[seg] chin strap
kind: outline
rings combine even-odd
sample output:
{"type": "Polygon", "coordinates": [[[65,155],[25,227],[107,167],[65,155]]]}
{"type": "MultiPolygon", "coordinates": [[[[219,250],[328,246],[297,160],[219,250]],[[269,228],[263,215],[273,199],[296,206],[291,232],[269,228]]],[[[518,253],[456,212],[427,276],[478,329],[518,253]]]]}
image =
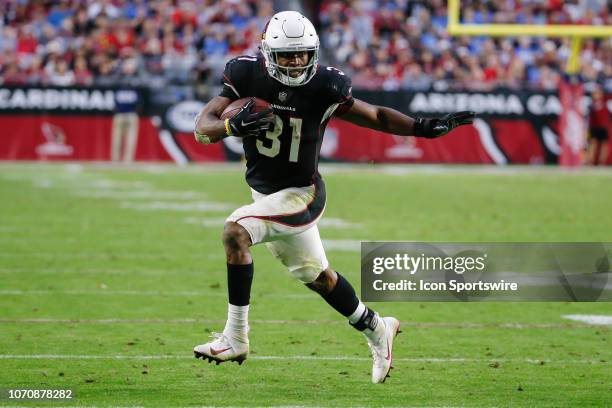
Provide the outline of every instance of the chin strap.
{"type": "MultiPolygon", "coordinates": [[[[289,77],[289,81],[293,81],[298,83],[299,84],[303,84],[305,81],[307,77],[307,70],[305,70],[299,77],[295,78],[289,77]]],[[[311,67],[310,69],[312,69],[311,67]]]]}

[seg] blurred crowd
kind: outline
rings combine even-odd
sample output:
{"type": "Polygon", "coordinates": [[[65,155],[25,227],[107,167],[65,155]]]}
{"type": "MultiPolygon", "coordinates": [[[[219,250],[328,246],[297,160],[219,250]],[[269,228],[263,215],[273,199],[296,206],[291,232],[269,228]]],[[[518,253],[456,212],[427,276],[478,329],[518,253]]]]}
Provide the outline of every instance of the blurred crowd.
{"type": "Polygon", "coordinates": [[[76,85],[104,85],[119,84],[161,86],[168,84],[191,84],[204,83],[212,76],[219,74],[229,56],[255,52],[263,28],[273,13],[272,1],[266,0],[226,0],[176,1],[116,0],[0,1],[0,5],[5,11],[0,22],[0,77],[3,84],[37,84],[63,86],[76,85]]]}
{"type": "MultiPolygon", "coordinates": [[[[261,32],[274,11],[272,0],[68,0],[50,1],[0,0],[0,83],[66,86],[123,84],[162,87],[168,84],[197,85],[217,82],[226,61],[232,56],[256,53],[261,32]]],[[[556,89],[570,52],[569,39],[524,38],[450,37],[446,31],[446,0],[324,0],[318,4],[318,21],[323,61],[349,71],[356,87],[375,89],[488,89],[495,86],[519,87],[524,86],[546,90],[556,89]]],[[[462,0],[462,21],[472,23],[589,24],[612,25],[612,3],[608,0],[462,0]]],[[[598,82],[612,90],[612,39],[586,40],[581,57],[584,81],[598,82]]]]}
{"type": "MultiPolygon", "coordinates": [[[[518,87],[525,86],[542,90],[556,90],[570,53],[570,40],[527,37],[498,39],[489,37],[450,37],[447,32],[447,2],[443,0],[360,0],[353,1],[325,0],[320,7],[320,29],[324,47],[331,51],[330,59],[351,72],[355,87],[378,89],[426,89],[432,86],[444,89],[462,89],[485,90],[495,86],[518,87]]],[[[605,0],[461,0],[461,22],[475,24],[514,23],[531,24],[579,24],[612,25],[612,2],[605,0]]],[[[597,40],[586,40],[581,56],[581,74],[586,82],[599,83],[612,90],[612,38],[597,40]]]]}

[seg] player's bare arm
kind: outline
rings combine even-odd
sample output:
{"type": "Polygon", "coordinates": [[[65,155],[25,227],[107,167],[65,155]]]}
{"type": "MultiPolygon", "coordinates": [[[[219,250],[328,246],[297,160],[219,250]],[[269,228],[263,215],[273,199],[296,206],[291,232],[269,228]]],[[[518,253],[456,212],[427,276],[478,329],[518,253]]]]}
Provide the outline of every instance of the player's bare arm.
{"type": "Polygon", "coordinates": [[[272,111],[271,109],[261,112],[252,112],[255,103],[254,99],[244,105],[237,114],[230,118],[225,119],[221,119],[222,114],[226,107],[231,103],[231,99],[221,96],[215,96],[204,108],[196,118],[194,133],[196,140],[200,143],[206,144],[215,143],[228,136],[237,136],[241,137],[250,136],[256,136],[260,131],[269,129],[272,122],[270,115],[272,111]]]}
{"type": "Polygon", "coordinates": [[[339,117],[344,120],[360,126],[392,134],[404,136],[413,136],[429,138],[434,138],[445,135],[458,126],[471,124],[475,116],[475,112],[465,111],[449,114],[439,118],[426,119],[424,118],[413,118],[391,108],[381,106],[373,105],[355,98],[353,105],[343,116],[339,117]]]}
{"type": "Polygon", "coordinates": [[[227,136],[225,125],[224,121],[220,119],[222,113],[227,106],[231,103],[231,99],[221,96],[216,96],[208,102],[200,113],[196,116],[194,133],[196,140],[200,143],[206,144],[215,143],[227,136]]]}

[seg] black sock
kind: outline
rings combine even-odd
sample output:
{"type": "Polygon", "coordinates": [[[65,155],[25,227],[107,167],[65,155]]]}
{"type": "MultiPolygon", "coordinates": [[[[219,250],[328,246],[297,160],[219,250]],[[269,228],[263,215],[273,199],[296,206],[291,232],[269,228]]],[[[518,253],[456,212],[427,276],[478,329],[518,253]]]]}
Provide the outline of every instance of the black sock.
{"type": "Polygon", "coordinates": [[[351,315],[356,309],[359,304],[359,301],[352,286],[340,273],[337,272],[337,283],[333,290],[328,295],[321,295],[327,303],[344,316],[347,317],[351,315]]]}
{"type": "Polygon", "coordinates": [[[250,302],[250,294],[254,271],[253,263],[243,265],[239,265],[227,264],[227,273],[228,291],[229,303],[236,306],[247,306],[250,302]]]}

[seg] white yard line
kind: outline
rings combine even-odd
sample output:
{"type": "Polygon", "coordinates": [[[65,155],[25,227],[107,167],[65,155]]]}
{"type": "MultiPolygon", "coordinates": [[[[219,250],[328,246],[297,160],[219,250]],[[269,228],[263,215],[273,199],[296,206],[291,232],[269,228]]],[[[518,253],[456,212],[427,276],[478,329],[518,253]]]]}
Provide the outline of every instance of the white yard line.
{"type": "Polygon", "coordinates": [[[225,255],[220,250],[217,254],[184,254],[162,253],[150,253],[126,252],[122,253],[110,252],[86,252],[72,253],[58,252],[12,253],[0,253],[0,258],[42,258],[65,259],[80,258],[104,258],[102,259],[115,258],[142,259],[156,259],[160,258],[177,259],[205,259],[210,260],[225,259],[225,255]]]}
{"type": "Polygon", "coordinates": [[[120,189],[122,188],[130,191],[139,190],[149,190],[153,189],[153,184],[149,182],[139,181],[124,181],[108,179],[95,179],[90,183],[88,179],[86,181],[89,188],[93,187],[96,189],[120,189]]]}
{"type": "Polygon", "coordinates": [[[0,274],[72,274],[70,273],[77,274],[123,274],[128,275],[133,273],[136,274],[142,272],[149,272],[145,270],[138,270],[102,268],[67,268],[25,267],[0,267],[0,274]]]}
{"type": "Polygon", "coordinates": [[[151,183],[138,181],[130,182],[105,179],[98,179],[83,181],[77,179],[64,182],[52,179],[35,179],[31,181],[36,188],[60,188],[69,190],[74,196],[92,198],[106,198],[114,201],[122,208],[138,211],[164,211],[205,212],[227,212],[239,207],[235,204],[222,202],[213,202],[205,200],[206,193],[196,191],[167,191],[155,189],[151,183]],[[156,197],[159,201],[145,201],[156,197]],[[184,202],[177,202],[177,200],[193,200],[184,202]],[[192,201],[198,197],[200,200],[192,201]]]}
{"type": "MultiPolygon", "coordinates": [[[[253,408],[324,408],[328,406],[314,405],[286,405],[272,406],[274,405],[257,406],[253,405],[248,407],[253,408]]],[[[462,406],[416,406],[400,405],[401,408],[465,408],[462,406]]],[[[51,405],[54,408],[99,408],[99,406],[82,406],[78,405],[62,406],[51,405]]],[[[173,408],[217,408],[220,406],[197,406],[189,405],[191,406],[181,407],[169,406],[173,408]]],[[[0,405],[0,408],[23,408],[28,406],[24,405],[15,406],[7,405],[0,405]]],[[[120,406],[112,405],[111,408],[145,408],[142,406],[120,406]]],[[[352,407],[356,408],[364,408],[369,406],[356,405],[352,407]]],[[[41,407],[45,407],[50,405],[40,405],[41,407]]],[[[393,404],[387,407],[395,407],[393,404]]],[[[38,407],[36,406],[29,406],[32,407],[38,407]]]]}
{"type": "MultiPolygon", "coordinates": [[[[161,296],[159,297],[168,296],[203,297],[228,297],[225,289],[217,291],[160,291],[152,290],[148,291],[128,290],[108,290],[104,289],[94,290],[36,290],[0,289],[0,296],[29,296],[52,295],[70,295],[103,296],[161,296]]],[[[307,299],[309,298],[318,299],[317,294],[307,292],[302,294],[282,294],[284,293],[254,295],[253,298],[278,298],[301,299],[307,299]]]]}
{"type": "Polygon", "coordinates": [[[606,315],[593,315],[575,314],[570,315],[562,315],[563,318],[567,319],[581,322],[592,325],[605,326],[612,326],[612,316],[606,315]]]}
{"type": "Polygon", "coordinates": [[[140,201],[123,201],[118,204],[122,208],[131,209],[139,211],[165,211],[188,212],[228,212],[238,207],[232,204],[220,202],[199,201],[191,202],[159,201],[144,202],[140,201]]]}
{"type": "MultiPolygon", "coordinates": [[[[362,224],[350,222],[340,218],[330,217],[323,217],[317,222],[317,226],[328,229],[352,229],[361,228],[362,224]]],[[[224,217],[188,217],[183,220],[187,224],[202,225],[200,226],[219,228],[225,224],[226,218],[224,217]]]]}
{"type": "MultiPolygon", "coordinates": [[[[193,359],[193,355],[78,355],[56,354],[0,354],[0,360],[46,360],[44,359],[57,360],[174,360],[193,359]]],[[[467,362],[476,363],[496,362],[503,363],[520,363],[537,364],[546,363],[569,364],[610,364],[606,361],[590,359],[556,360],[542,359],[487,359],[456,357],[435,357],[403,358],[394,358],[394,361],[399,361],[415,363],[463,363],[467,362]]],[[[370,357],[340,356],[317,356],[307,355],[277,356],[271,355],[269,356],[249,356],[249,360],[260,360],[267,361],[271,360],[284,361],[371,361],[370,357]]]]}
{"type": "Polygon", "coordinates": [[[336,250],[336,251],[359,252],[361,251],[361,241],[357,240],[351,240],[329,239],[323,239],[323,245],[325,250],[332,251],[336,250]]]}
{"type": "MultiPolygon", "coordinates": [[[[118,318],[96,319],[45,318],[1,318],[0,324],[12,323],[15,324],[224,324],[226,320],[222,319],[171,318],[169,319],[124,319],[118,318]]],[[[439,328],[446,329],[450,328],[465,329],[514,329],[518,330],[529,329],[583,329],[588,326],[582,324],[560,323],[466,323],[428,322],[402,322],[402,328],[439,328]]],[[[335,320],[305,320],[259,319],[250,319],[251,324],[292,325],[328,325],[332,324],[345,325],[347,322],[341,319],[335,320]]]]}
{"type": "Polygon", "coordinates": [[[67,275],[71,274],[84,275],[100,275],[143,276],[176,276],[177,272],[181,276],[205,276],[206,272],[203,270],[187,270],[173,271],[169,269],[138,269],[88,268],[50,268],[46,267],[36,268],[35,267],[29,268],[25,267],[5,268],[0,267],[0,274],[25,274],[48,275],[67,275]]]}
{"type": "MultiPolygon", "coordinates": [[[[6,323],[29,324],[223,324],[227,321],[220,319],[196,319],[192,318],[172,319],[119,319],[115,318],[103,319],[64,319],[42,318],[25,318],[21,319],[0,319],[0,324],[6,323]]],[[[309,324],[315,325],[342,324],[347,324],[342,320],[335,321],[317,320],[269,320],[253,319],[248,322],[251,324],[262,324],[283,325],[294,324],[298,325],[309,324]]]]}
{"type": "Polygon", "coordinates": [[[207,195],[203,192],[193,191],[174,191],[152,190],[137,190],[133,191],[113,190],[79,190],[73,194],[80,197],[95,198],[104,198],[121,200],[136,199],[151,199],[162,200],[166,199],[175,200],[182,200],[205,199],[207,195]]]}
{"type": "MultiPolygon", "coordinates": [[[[73,405],[67,406],[45,405],[21,405],[17,406],[5,405],[0,405],[0,408],[20,408],[35,407],[39,407],[50,406],[54,408],[98,408],[98,406],[87,406],[73,405]]],[[[119,406],[111,406],[114,408],[141,408],[137,406],[119,407],[121,406],[119,406]]],[[[34,400],[30,400],[28,401],[35,402],[35,400],[34,400]]],[[[46,402],[50,400],[42,400],[46,402]]],[[[66,400],[60,400],[63,402],[66,400]]]]}
{"type": "Polygon", "coordinates": [[[226,296],[226,293],[189,291],[178,291],[174,292],[154,291],[117,290],[106,290],[102,289],[98,290],[30,290],[8,289],[4,290],[0,289],[0,295],[17,296],[22,295],[27,296],[50,295],[85,295],[89,296],[93,295],[100,296],[204,296],[202,297],[221,295],[226,296]]]}

